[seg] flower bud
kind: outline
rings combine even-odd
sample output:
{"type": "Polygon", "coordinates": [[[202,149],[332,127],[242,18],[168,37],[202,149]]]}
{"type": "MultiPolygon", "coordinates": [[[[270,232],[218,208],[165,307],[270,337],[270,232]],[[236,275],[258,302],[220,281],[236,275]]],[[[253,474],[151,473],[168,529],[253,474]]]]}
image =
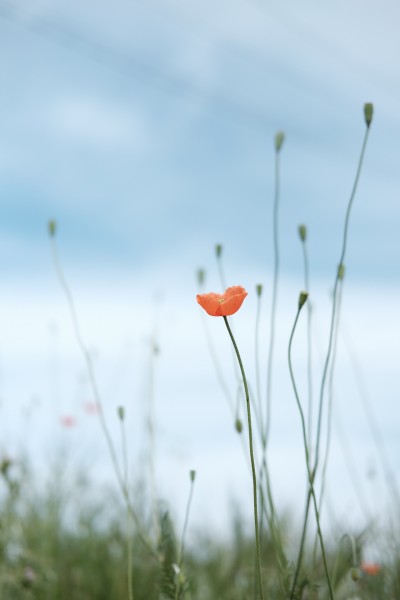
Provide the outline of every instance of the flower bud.
{"type": "Polygon", "coordinates": [[[222,254],[222,250],[223,248],[221,244],[216,244],[215,249],[215,253],[217,258],[219,258],[222,254]]]}
{"type": "Polygon", "coordinates": [[[200,287],[204,284],[205,278],[205,273],[204,269],[200,268],[197,271],[197,280],[198,284],[200,287]]]}
{"type": "Polygon", "coordinates": [[[285,136],[284,132],[280,131],[276,133],[275,138],[275,148],[276,152],[279,152],[283,144],[285,137],[285,136]]]}
{"type": "Polygon", "coordinates": [[[307,230],[306,225],[302,224],[301,223],[298,227],[298,230],[299,236],[302,242],[305,242],[307,235],[307,230]]]}
{"type": "Polygon", "coordinates": [[[360,578],[360,569],[356,567],[353,567],[350,572],[351,576],[351,579],[355,582],[357,582],[360,578]]]}
{"type": "Polygon", "coordinates": [[[301,310],[301,309],[307,300],[308,298],[308,292],[303,291],[301,292],[300,293],[298,303],[298,309],[301,310]]]}
{"type": "Polygon", "coordinates": [[[257,284],[256,287],[257,296],[260,297],[261,297],[263,289],[263,285],[261,284],[257,284]]]}
{"type": "Polygon", "coordinates": [[[338,279],[342,281],[344,279],[345,271],[345,266],[342,262],[338,267],[338,271],[337,275],[338,279]]]}
{"type": "Polygon", "coordinates": [[[124,421],[125,414],[125,410],[123,406],[119,406],[117,409],[118,416],[121,421],[124,421]]]}
{"type": "Polygon", "coordinates": [[[235,422],[235,428],[237,432],[237,433],[241,434],[243,429],[243,427],[242,422],[238,417],[235,422]]]}
{"type": "Polygon", "coordinates": [[[50,237],[54,237],[56,233],[56,221],[54,220],[50,220],[48,223],[48,232],[50,236],[50,237]]]}
{"type": "Polygon", "coordinates": [[[190,470],[189,474],[190,476],[190,481],[193,483],[195,481],[196,475],[196,471],[194,470],[190,470]]]}
{"type": "Polygon", "coordinates": [[[371,103],[365,103],[364,106],[364,116],[367,127],[369,128],[370,125],[372,121],[373,115],[373,104],[371,103]]]}

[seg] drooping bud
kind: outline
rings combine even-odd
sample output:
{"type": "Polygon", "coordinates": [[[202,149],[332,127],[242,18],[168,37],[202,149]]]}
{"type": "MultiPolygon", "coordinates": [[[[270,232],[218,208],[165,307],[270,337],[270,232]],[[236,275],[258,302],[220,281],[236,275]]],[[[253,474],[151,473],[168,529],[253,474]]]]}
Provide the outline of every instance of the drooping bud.
{"type": "Polygon", "coordinates": [[[275,148],[276,152],[279,152],[283,144],[285,137],[285,135],[283,131],[278,131],[275,136],[275,148]]]}
{"type": "Polygon", "coordinates": [[[298,303],[298,309],[301,310],[301,309],[306,302],[308,298],[308,292],[303,291],[301,292],[300,293],[298,303]]]}
{"type": "Polygon", "coordinates": [[[56,221],[54,220],[49,220],[48,223],[48,232],[50,236],[50,237],[54,237],[56,233],[56,227],[57,229],[56,221]]]}
{"type": "Polygon", "coordinates": [[[190,470],[189,474],[190,478],[190,481],[193,483],[195,481],[196,475],[196,471],[194,470],[190,470]]]}
{"type": "Polygon", "coordinates": [[[217,258],[221,258],[219,257],[223,254],[222,253],[223,248],[221,244],[216,244],[215,249],[215,253],[217,258]]]}
{"type": "Polygon", "coordinates": [[[373,104],[371,103],[365,103],[364,106],[364,116],[367,127],[369,128],[372,121],[373,115],[373,104]]]}
{"type": "Polygon", "coordinates": [[[241,420],[238,417],[235,422],[235,428],[237,432],[237,433],[241,434],[243,429],[243,425],[241,420]]]}
{"type": "Polygon", "coordinates": [[[121,421],[124,421],[125,414],[125,410],[123,406],[119,406],[117,409],[118,416],[121,421]]]}
{"type": "Polygon", "coordinates": [[[355,582],[359,580],[360,578],[361,572],[360,574],[360,569],[356,567],[353,567],[351,570],[350,575],[351,573],[351,579],[355,582]]]}
{"type": "Polygon", "coordinates": [[[261,284],[257,284],[256,287],[256,292],[258,297],[261,297],[263,289],[263,285],[261,284]]]}
{"type": "Polygon", "coordinates": [[[301,223],[298,227],[298,230],[299,236],[302,242],[306,242],[305,241],[307,237],[307,229],[306,225],[302,224],[301,223]]]}

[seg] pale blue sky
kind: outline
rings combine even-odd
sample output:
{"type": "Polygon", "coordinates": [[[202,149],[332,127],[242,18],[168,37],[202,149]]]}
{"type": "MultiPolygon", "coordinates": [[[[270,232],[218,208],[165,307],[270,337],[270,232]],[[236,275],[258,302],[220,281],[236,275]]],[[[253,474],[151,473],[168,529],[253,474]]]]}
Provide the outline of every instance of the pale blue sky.
{"type": "MultiPolygon", "coordinates": [[[[272,263],[273,139],[277,129],[286,132],[281,158],[280,236],[283,289],[294,295],[282,298],[282,339],[276,378],[288,378],[285,357],[287,335],[297,291],[302,286],[301,255],[296,226],[303,221],[308,227],[313,298],[322,338],[326,335],[329,294],[339,255],[344,216],[364,133],[363,103],[372,100],[376,109],[366,159],[351,219],[347,259],[348,320],[363,352],[371,387],[386,410],[398,418],[396,369],[399,289],[400,222],[398,150],[400,134],[398,59],[400,48],[397,25],[400,15],[397,2],[242,2],[124,1],[68,2],[0,0],[0,267],[3,284],[2,398],[6,408],[15,397],[23,406],[33,393],[50,402],[52,346],[49,324],[59,323],[58,368],[62,400],[53,413],[76,409],[77,398],[87,393],[76,379],[82,367],[52,269],[45,223],[50,218],[58,219],[60,251],[77,300],[89,345],[115,362],[128,341],[136,337],[134,356],[138,357],[157,323],[166,353],[160,367],[160,440],[172,439],[171,462],[175,465],[174,488],[185,470],[211,459],[190,427],[190,411],[186,413],[188,395],[219,400],[219,392],[204,343],[197,318],[195,270],[202,265],[210,272],[209,287],[219,287],[213,256],[214,243],[224,243],[228,282],[252,288],[261,280],[270,291],[272,263]],[[165,300],[161,309],[153,305],[153,297],[161,291],[165,300]],[[23,363],[27,379],[23,384],[17,375],[23,363]],[[170,402],[180,419],[171,417],[170,402]]],[[[276,452],[278,475],[283,454],[298,453],[297,441],[284,445],[298,426],[296,413],[287,431],[285,406],[277,417],[276,452]]],[[[243,310],[243,334],[253,329],[254,293],[243,310]]],[[[392,420],[383,417],[392,456],[398,455],[392,420]]],[[[360,432],[365,468],[371,457],[365,430],[360,432]]],[[[220,406],[220,420],[213,421],[216,432],[227,417],[220,406]]],[[[246,339],[248,359],[251,363],[252,339],[246,339]]],[[[219,459],[222,465],[232,448],[228,445],[219,459]]],[[[292,403],[291,389],[284,383],[285,397],[292,403]]],[[[349,381],[344,358],[343,390],[349,381]]],[[[222,324],[212,319],[209,326],[216,332],[222,324]]],[[[112,380],[112,368],[107,364],[104,377],[112,380]]],[[[4,434],[4,440],[11,440],[14,424],[4,434]]],[[[196,405],[197,423],[201,420],[201,403],[196,405]]],[[[215,485],[220,475],[209,471],[215,485]]],[[[199,497],[208,497],[205,486],[199,497]]]]}

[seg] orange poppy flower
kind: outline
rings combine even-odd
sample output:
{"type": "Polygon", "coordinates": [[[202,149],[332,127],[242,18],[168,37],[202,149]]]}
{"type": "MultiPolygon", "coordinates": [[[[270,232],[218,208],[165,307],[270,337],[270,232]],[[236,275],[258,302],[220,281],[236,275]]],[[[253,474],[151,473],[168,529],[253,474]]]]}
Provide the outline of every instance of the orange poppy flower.
{"type": "Polygon", "coordinates": [[[228,316],[237,312],[241,306],[245,298],[248,294],[244,288],[240,286],[234,286],[229,288],[222,294],[214,293],[198,294],[196,298],[198,302],[210,316],[228,316]]]}
{"type": "Polygon", "coordinates": [[[377,563],[367,562],[362,562],[361,565],[361,569],[365,574],[373,576],[377,575],[380,571],[381,570],[381,566],[377,563]]]}

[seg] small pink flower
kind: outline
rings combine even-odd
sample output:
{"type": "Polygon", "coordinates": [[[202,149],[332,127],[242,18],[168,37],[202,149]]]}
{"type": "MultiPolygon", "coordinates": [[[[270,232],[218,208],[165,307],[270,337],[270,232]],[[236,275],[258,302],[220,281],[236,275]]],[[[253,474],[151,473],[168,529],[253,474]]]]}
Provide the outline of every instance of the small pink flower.
{"type": "Polygon", "coordinates": [[[365,561],[361,563],[361,569],[364,573],[368,575],[375,576],[379,573],[381,569],[381,565],[379,563],[367,562],[365,561]]]}
{"type": "Polygon", "coordinates": [[[62,427],[67,428],[65,429],[70,429],[76,426],[76,420],[73,416],[67,415],[63,416],[62,416],[60,420],[62,427]]]}
{"type": "Polygon", "coordinates": [[[87,414],[94,415],[99,414],[100,410],[100,409],[99,405],[95,402],[89,401],[90,402],[86,402],[84,406],[84,409],[87,414]]]}

